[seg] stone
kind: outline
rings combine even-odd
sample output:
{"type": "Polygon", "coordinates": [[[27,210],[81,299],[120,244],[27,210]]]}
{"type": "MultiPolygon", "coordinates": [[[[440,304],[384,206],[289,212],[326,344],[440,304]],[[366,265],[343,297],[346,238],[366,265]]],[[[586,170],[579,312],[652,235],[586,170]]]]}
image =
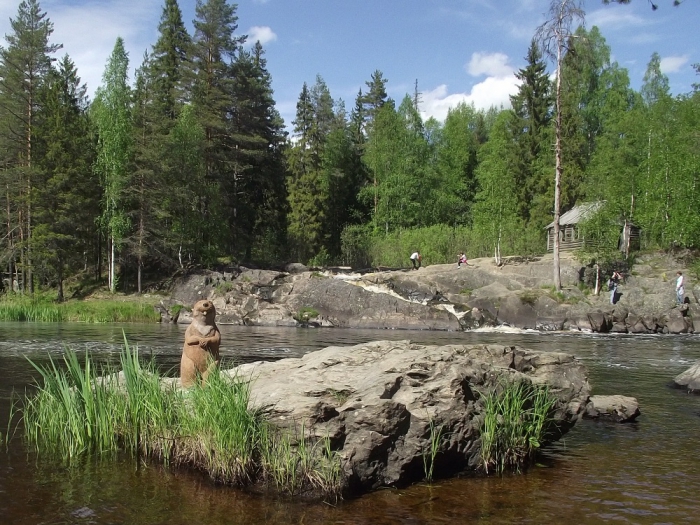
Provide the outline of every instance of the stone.
{"type": "Polygon", "coordinates": [[[686,389],[691,393],[700,394],[700,360],[699,360],[687,370],[676,376],[673,381],[676,387],[686,389]]]}
{"type": "Polygon", "coordinates": [[[600,418],[622,423],[634,421],[641,413],[639,408],[639,404],[636,398],[620,395],[596,395],[590,397],[586,407],[584,416],[587,418],[596,419],[600,418]]]}
{"type": "Polygon", "coordinates": [[[523,348],[499,345],[460,345],[426,346],[405,341],[378,341],[347,347],[329,347],[298,358],[243,364],[228,372],[232,376],[251,379],[251,406],[262,410],[273,424],[281,428],[302,429],[311,442],[328,437],[334,450],[339,454],[347,492],[360,493],[386,486],[404,486],[424,479],[423,462],[425,451],[430,449],[431,428],[440,428],[439,451],[435,459],[435,475],[440,477],[480,469],[480,428],[483,415],[484,395],[506,380],[519,380],[538,385],[546,385],[556,400],[553,423],[547,442],[557,439],[571,428],[582,416],[590,391],[585,368],[570,355],[563,353],[534,352],[523,348]]]}
{"type": "Polygon", "coordinates": [[[208,375],[220,362],[219,350],[221,335],[219,329],[215,323],[216,309],[212,301],[204,299],[196,302],[192,310],[192,321],[186,330],[180,369],[180,382],[183,387],[193,386],[199,379],[206,381],[208,375]]]}
{"type": "Polygon", "coordinates": [[[687,319],[683,314],[683,312],[679,309],[674,309],[669,311],[667,316],[667,320],[665,324],[665,328],[667,329],[668,333],[675,334],[679,334],[688,333],[689,329],[689,324],[686,319],[687,319]]]}

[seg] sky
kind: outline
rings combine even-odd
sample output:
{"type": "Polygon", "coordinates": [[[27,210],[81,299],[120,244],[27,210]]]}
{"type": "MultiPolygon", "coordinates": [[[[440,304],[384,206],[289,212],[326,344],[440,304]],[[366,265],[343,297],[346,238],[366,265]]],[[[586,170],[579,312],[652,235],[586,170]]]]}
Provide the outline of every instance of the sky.
{"type": "MultiPolygon", "coordinates": [[[[278,110],[290,129],[294,119],[296,103],[304,83],[313,85],[320,74],[335,100],[342,99],[349,111],[376,69],[386,78],[388,95],[398,102],[407,94],[413,94],[417,81],[423,119],[434,117],[442,121],[450,108],[463,101],[485,109],[493,105],[508,107],[510,96],[519,88],[513,72],[525,66],[527,49],[537,27],[544,22],[550,0],[241,0],[237,3],[238,35],[248,34],[248,47],[258,40],[263,44],[278,110]]],[[[660,53],[662,71],[668,76],[673,95],[691,92],[693,82],[700,82],[691,65],[700,62],[700,42],[696,33],[700,17],[700,0],[686,0],[676,8],[671,0],[653,0],[660,7],[653,11],[648,0],[634,0],[628,5],[603,5],[602,0],[585,0],[587,29],[597,25],[612,51],[612,58],[629,71],[632,87],[638,90],[653,51],[660,53]]],[[[70,55],[91,96],[101,83],[102,74],[117,37],[122,36],[130,58],[131,76],[158,37],[157,27],[162,13],[164,0],[40,0],[40,5],[55,26],[51,41],[64,47],[55,56],[70,55]]],[[[0,0],[0,45],[6,46],[5,35],[11,32],[10,19],[16,17],[20,0],[0,0]]],[[[192,35],[196,0],[178,0],[186,26],[192,35]]]]}

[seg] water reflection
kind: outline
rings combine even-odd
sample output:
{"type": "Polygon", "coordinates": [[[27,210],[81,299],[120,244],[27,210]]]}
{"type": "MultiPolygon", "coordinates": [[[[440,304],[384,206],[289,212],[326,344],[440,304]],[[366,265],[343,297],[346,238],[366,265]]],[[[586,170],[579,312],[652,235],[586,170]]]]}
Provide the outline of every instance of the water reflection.
{"type": "MultiPolygon", "coordinates": [[[[643,412],[639,422],[628,426],[585,422],[546,452],[542,465],[521,476],[482,478],[469,477],[401,490],[390,489],[334,506],[283,499],[214,485],[204,475],[123,458],[87,462],[69,467],[28,456],[19,439],[13,441],[7,453],[0,453],[0,523],[21,524],[93,523],[98,524],[192,524],[294,523],[315,524],[524,523],[595,523],[614,521],[633,523],[693,523],[700,512],[697,444],[700,398],[667,388],[666,383],[700,357],[700,339],[695,336],[616,336],[524,333],[520,334],[350,330],[301,330],[222,326],[222,356],[237,362],[295,357],[329,345],[353,344],[379,339],[407,339],[424,344],[473,343],[516,344],[539,350],[561,350],[577,356],[587,365],[595,393],[620,393],[638,397],[643,412]]],[[[107,361],[116,359],[122,347],[124,335],[146,355],[153,355],[162,367],[175,367],[179,361],[184,327],[165,325],[74,325],[0,323],[0,430],[4,431],[12,389],[23,391],[35,375],[25,356],[38,361],[61,354],[65,345],[107,361]]]]}

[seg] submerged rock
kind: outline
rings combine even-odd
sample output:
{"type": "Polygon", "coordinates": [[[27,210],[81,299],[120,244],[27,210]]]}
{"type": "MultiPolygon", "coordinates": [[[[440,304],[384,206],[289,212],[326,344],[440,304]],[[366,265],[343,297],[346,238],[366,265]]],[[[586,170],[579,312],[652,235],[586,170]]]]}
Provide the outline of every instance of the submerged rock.
{"type": "Polygon", "coordinates": [[[585,417],[593,419],[608,419],[613,421],[622,423],[634,421],[641,413],[637,399],[632,397],[617,395],[597,395],[589,397],[589,401],[586,406],[585,417]]]}
{"type": "Polygon", "coordinates": [[[583,414],[590,391],[585,368],[571,356],[563,353],[534,352],[523,348],[498,345],[460,345],[427,346],[404,341],[379,341],[348,347],[330,347],[296,358],[245,364],[227,372],[240,378],[251,378],[251,404],[264,410],[273,424],[299,432],[301,428],[311,441],[328,438],[341,459],[347,493],[360,493],[386,486],[402,486],[425,479],[424,460],[431,447],[431,438],[438,441],[439,447],[434,463],[435,477],[442,477],[480,468],[482,464],[480,430],[484,417],[484,399],[486,394],[502,386],[504,381],[521,380],[527,384],[546,385],[556,400],[548,440],[555,440],[568,431],[583,414]]]}

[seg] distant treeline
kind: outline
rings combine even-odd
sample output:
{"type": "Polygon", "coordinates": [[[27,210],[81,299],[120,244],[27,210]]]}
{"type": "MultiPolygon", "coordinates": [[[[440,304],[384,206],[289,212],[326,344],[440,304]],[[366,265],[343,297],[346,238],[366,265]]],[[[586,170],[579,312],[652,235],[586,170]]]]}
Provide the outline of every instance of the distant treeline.
{"type": "MultiPolygon", "coordinates": [[[[542,252],[545,247],[544,227],[552,220],[554,175],[552,82],[546,63],[534,41],[526,52],[527,65],[515,74],[521,83],[509,109],[478,110],[466,103],[451,109],[444,122],[420,117],[421,95],[418,86],[398,103],[387,96],[387,80],[378,69],[358,93],[351,108],[332,96],[321,75],[301,88],[290,138],[275,105],[271,79],[260,43],[244,49],[235,6],[223,0],[197,0],[193,36],[186,30],[177,0],[165,0],[157,40],[130,82],[129,59],[120,38],[106,64],[102,84],[90,102],[71,57],[56,58],[61,46],[50,41],[54,26],[36,0],[22,1],[0,54],[0,213],[4,225],[0,245],[0,263],[27,291],[38,285],[58,285],[79,271],[107,277],[113,291],[126,274],[139,290],[143,271],[161,274],[186,265],[234,261],[262,264],[290,260],[319,264],[400,265],[417,248],[432,262],[449,262],[463,249],[470,256],[542,252]]],[[[586,201],[606,201],[601,211],[583,229],[603,247],[616,244],[621,222],[629,220],[641,228],[643,246],[700,246],[700,92],[672,97],[657,54],[652,55],[640,91],[631,88],[627,70],[614,63],[604,38],[596,27],[578,30],[568,47],[562,70],[562,211],[586,201]]]]}

